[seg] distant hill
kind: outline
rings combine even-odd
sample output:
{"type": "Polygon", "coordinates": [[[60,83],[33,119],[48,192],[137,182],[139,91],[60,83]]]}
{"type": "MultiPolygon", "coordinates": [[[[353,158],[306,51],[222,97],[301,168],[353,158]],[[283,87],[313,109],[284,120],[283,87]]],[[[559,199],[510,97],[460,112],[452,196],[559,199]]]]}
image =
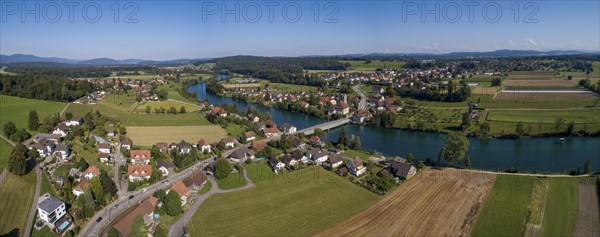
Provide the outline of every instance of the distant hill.
{"type": "Polygon", "coordinates": [[[117,60],[109,58],[99,58],[87,60],[78,60],[54,57],[41,57],[33,55],[18,54],[10,55],[6,55],[0,54],[0,64],[30,64],[37,63],[38,65],[42,65],[46,64],[55,66],[57,64],[89,65],[106,66],[117,65],[159,65],[163,66],[174,65],[180,65],[189,64],[195,62],[209,60],[207,59],[181,59],[160,61],[137,59],[129,59],[117,60]]]}

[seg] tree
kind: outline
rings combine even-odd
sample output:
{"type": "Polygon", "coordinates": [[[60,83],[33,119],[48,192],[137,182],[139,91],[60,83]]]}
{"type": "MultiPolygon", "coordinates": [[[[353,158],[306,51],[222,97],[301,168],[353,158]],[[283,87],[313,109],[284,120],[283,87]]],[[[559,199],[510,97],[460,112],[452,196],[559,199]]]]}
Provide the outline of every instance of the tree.
{"type": "Polygon", "coordinates": [[[452,164],[454,164],[455,161],[460,163],[464,159],[469,146],[469,142],[466,136],[461,132],[452,132],[446,137],[444,145],[440,151],[438,157],[446,160],[452,164]]]}
{"type": "Polygon", "coordinates": [[[145,107],[145,113],[151,113],[151,108],[149,105],[145,107]]]}
{"type": "Polygon", "coordinates": [[[9,161],[8,166],[9,171],[14,174],[20,176],[25,175],[27,172],[27,149],[24,144],[19,143],[14,147],[13,148],[11,152],[9,161]]]}
{"type": "Polygon", "coordinates": [[[571,120],[568,124],[567,127],[567,134],[572,134],[574,132],[575,128],[575,122],[571,120]]]}
{"type": "Polygon", "coordinates": [[[172,106],[172,107],[169,108],[168,113],[171,114],[177,114],[177,112],[176,108],[172,106]]]}
{"type": "Polygon", "coordinates": [[[121,237],[120,232],[116,229],[113,227],[111,227],[108,232],[108,235],[106,236],[111,237],[121,237]]]}
{"type": "Polygon", "coordinates": [[[228,161],[224,159],[220,159],[216,161],[215,168],[215,178],[218,179],[223,179],[227,178],[232,171],[232,168],[228,161]]]}
{"type": "Polygon", "coordinates": [[[167,214],[171,216],[175,216],[179,215],[182,211],[182,209],[181,204],[182,204],[180,195],[177,192],[171,191],[166,195],[164,202],[164,203],[166,207],[167,214]]]}
{"type": "Polygon", "coordinates": [[[560,117],[559,117],[555,119],[555,123],[554,127],[557,133],[559,133],[561,128],[565,121],[564,118],[560,117]]]}
{"type": "Polygon", "coordinates": [[[83,209],[83,213],[85,218],[89,218],[93,216],[96,210],[96,206],[91,188],[87,187],[82,195],[83,199],[84,206],[83,209]]]}
{"type": "Polygon", "coordinates": [[[159,201],[164,201],[166,196],[167,195],[165,190],[161,189],[154,192],[153,196],[157,198],[158,198],[159,201]]]}
{"type": "Polygon", "coordinates": [[[484,122],[480,124],[480,134],[484,136],[488,136],[486,135],[488,134],[490,130],[490,126],[488,122],[484,122]]]}
{"type": "Polygon", "coordinates": [[[39,118],[37,113],[35,110],[31,110],[29,114],[28,127],[29,130],[32,131],[37,131],[40,125],[39,122],[39,118]]]}
{"type": "Polygon", "coordinates": [[[584,166],[584,173],[587,174],[591,174],[593,169],[591,159],[590,161],[589,159],[585,161],[584,166]]]}
{"type": "Polygon", "coordinates": [[[186,110],[184,106],[181,106],[180,111],[179,109],[179,113],[184,114],[186,113],[186,110]]]}
{"type": "Polygon", "coordinates": [[[167,237],[168,235],[167,229],[161,224],[156,227],[153,237],[167,237]]]}
{"type": "Polygon", "coordinates": [[[100,179],[104,192],[110,196],[111,198],[116,195],[118,190],[116,185],[114,181],[110,178],[104,170],[102,170],[100,175],[100,179]]]}
{"type": "Polygon", "coordinates": [[[7,121],[3,126],[3,131],[5,136],[9,138],[17,131],[17,129],[15,125],[12,121],[7,121]]]}
{"type": "Polygon", "coordinates": [[[412,153],[409,153],[407,156],[407,162],[412,163],[410,164],[414,164],[414,158],[412,153]]]}
{"type": "Polygon", "coordinates": [[[340,136],[338,140],[338,145],[345,147],[349,144],[348,139],[346,132],[345,127],[342,127],[341,131],[340,132],[340,136]]]}
{"type": "Polygon", "coordinates": [[[137,214],[135,218],[133,223],[131,227],[131,231],[130,236],[135,237],[146,237],[148,232],[148,230],[144,222],[143,218],[141,214],[137,214]]]}
{"type": "Polygon", "coordinates": [[[518,122],[516,125],[515,132],[516,133],[518,137],[522,137],[525,133],[525,131],[524,124],[522,122],[518,122]]]}
{"type": "Polygon", "coordinates": [[[350,144],[350,148],[356,150],[361,150],[361,141],[359,136],[354,136],[353,134],[352,139],[350,144]]]}

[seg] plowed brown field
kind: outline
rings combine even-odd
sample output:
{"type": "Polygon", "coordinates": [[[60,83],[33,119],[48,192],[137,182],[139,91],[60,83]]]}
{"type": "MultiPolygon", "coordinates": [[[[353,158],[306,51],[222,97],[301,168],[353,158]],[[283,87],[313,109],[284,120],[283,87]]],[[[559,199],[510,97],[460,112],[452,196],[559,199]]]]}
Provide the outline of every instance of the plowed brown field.
{"type": "Polygon", "coordinates": [[[469,234],[482,204],[493,186],[495,181],[495,175],[478,173],[464,170],[449,169],[437,170],[432,168],[420,173],[405,183],[367,210],[319,234],[319,236],[457,236],[469,234]]]}

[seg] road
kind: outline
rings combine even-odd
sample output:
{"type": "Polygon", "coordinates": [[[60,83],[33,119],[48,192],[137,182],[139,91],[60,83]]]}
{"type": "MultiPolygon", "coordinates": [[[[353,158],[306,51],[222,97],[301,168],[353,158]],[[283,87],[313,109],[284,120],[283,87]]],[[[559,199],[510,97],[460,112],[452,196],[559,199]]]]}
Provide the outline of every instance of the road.
{"type": "Polygon", "coordinates": [[[96,213],[81,230],[79,236],[85,237],[94,236],[98,236],[102,231],[110,222],[112,220],[117,217],[129,208],[133,204],[141,202],[153,194],[157,190],[170,187],[174,183],[190,175],[192,170],[199,168],[201,169],[210,163],[214,159],[208,159],[202,161],[195,165],[185,170],[171,176],[167,180],[170,182],[166,183],[161,182],[153,184],[145,188],[147,192],[142,192],[142,190],[131,192],[127,192],[126,195],[122,196],[116,201],[96,213]],[[96,222],[96,220],[101,217],[103,218],[100,222],[96,222]],[[131,195],[133,195],[133,199],[128,199],[131,195]]]}
{"type": "Polygon", "coordinates": [[[330,121],[320,124],[310,127],[298,131],[295,133],[304,133],[305,135],[309,135],[313,133],[316,128],[320,128],[323,130],[329,130],[333,128],[341,126],[350,122],[350,118],[344,118],[336,120],[330,121]]]}
{"type": "Polygon", "coordinates": [[[119,167],[126,164],[126,159],[125,159],[120,151],[121,144],[119,143],[117,147],[116,152],[113,154],[114,164],[113,168],[114,172],[113,179],[117,187],[118,191],[117,193],[119,198],[125,196],[127,191],[127,184],[125,181],[125,185],[122,185],[122,182],[118,182],[123,180],[124,179],[119,179],[120,177],[120,172],[119,167]]]}
{"type": "Polygon", "coordinates": [[[24,231],[24,237],[29,237],[31,232],[30,230],[32,229],[34,220],[35,220],[35,216],[37,211],[37,207],[38,199],[40,195],[40,189],[41,185],[42,173],[40,168],[41,167],[37,165],[33,168],[36,172],[36,189],[33,200],[28,219],[27,225],[24,231]]]}
{"type": "Polygon", "coordinates": [[[243,190],[254,187],[254,185],[250,179],[247,176],[246,170],[245,169],[243,175],[247,183],[246,186],[234,189],[224,190],[220,189],[216,181],[212,176],[208,176],[208,181],[211,182],[212,186],[210,190],[206,193],[202,195],[194,194],[194,202],[179,220],[170,226],[168,236],[183,236],[183,229],[187,224],[190,220],[196,211],[201,205],[204,201],[214,194],[219,193],[228,193],[243,190]]]}
{"type": "Polygon", "coordinates": [[[360,89],[360,85],[356,85],[351,88],[360,95],[360,99],[358,107],[359,110],[365,110],[366,108],[366,101],[367,97],[366,96],[360,89]]]}

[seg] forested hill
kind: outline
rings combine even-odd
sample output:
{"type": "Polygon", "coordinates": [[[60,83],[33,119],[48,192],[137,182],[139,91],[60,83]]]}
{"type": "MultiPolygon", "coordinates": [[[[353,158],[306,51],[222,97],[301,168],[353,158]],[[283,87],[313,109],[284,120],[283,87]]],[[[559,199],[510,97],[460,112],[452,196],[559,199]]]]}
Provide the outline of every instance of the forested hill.
{"type": "Polygon", "coordinates": [[[232,57],[226,57],[212,60],[216,65],[216,71],[226,71],[255,77],[268,80],[274,82],[279,82],[297,84],[319,85],[321,82],[303,76],[303,70],[346,70],[350,64],[343,63],[333,58],[318,57],[302,58],[267,57],[249,56],[234,56],[232,57]]]}
{"type": "Polygon", "coordinates": [[[4,75],[0,74],[0,93],[3,95],[17,96],[26,98],[65,102],[71,102],[94,91],[95,86],[90,82],[83,80],[73,80],[60,77],[36,74],[30,73],[31,74],[19,75],[4,75]]]}

